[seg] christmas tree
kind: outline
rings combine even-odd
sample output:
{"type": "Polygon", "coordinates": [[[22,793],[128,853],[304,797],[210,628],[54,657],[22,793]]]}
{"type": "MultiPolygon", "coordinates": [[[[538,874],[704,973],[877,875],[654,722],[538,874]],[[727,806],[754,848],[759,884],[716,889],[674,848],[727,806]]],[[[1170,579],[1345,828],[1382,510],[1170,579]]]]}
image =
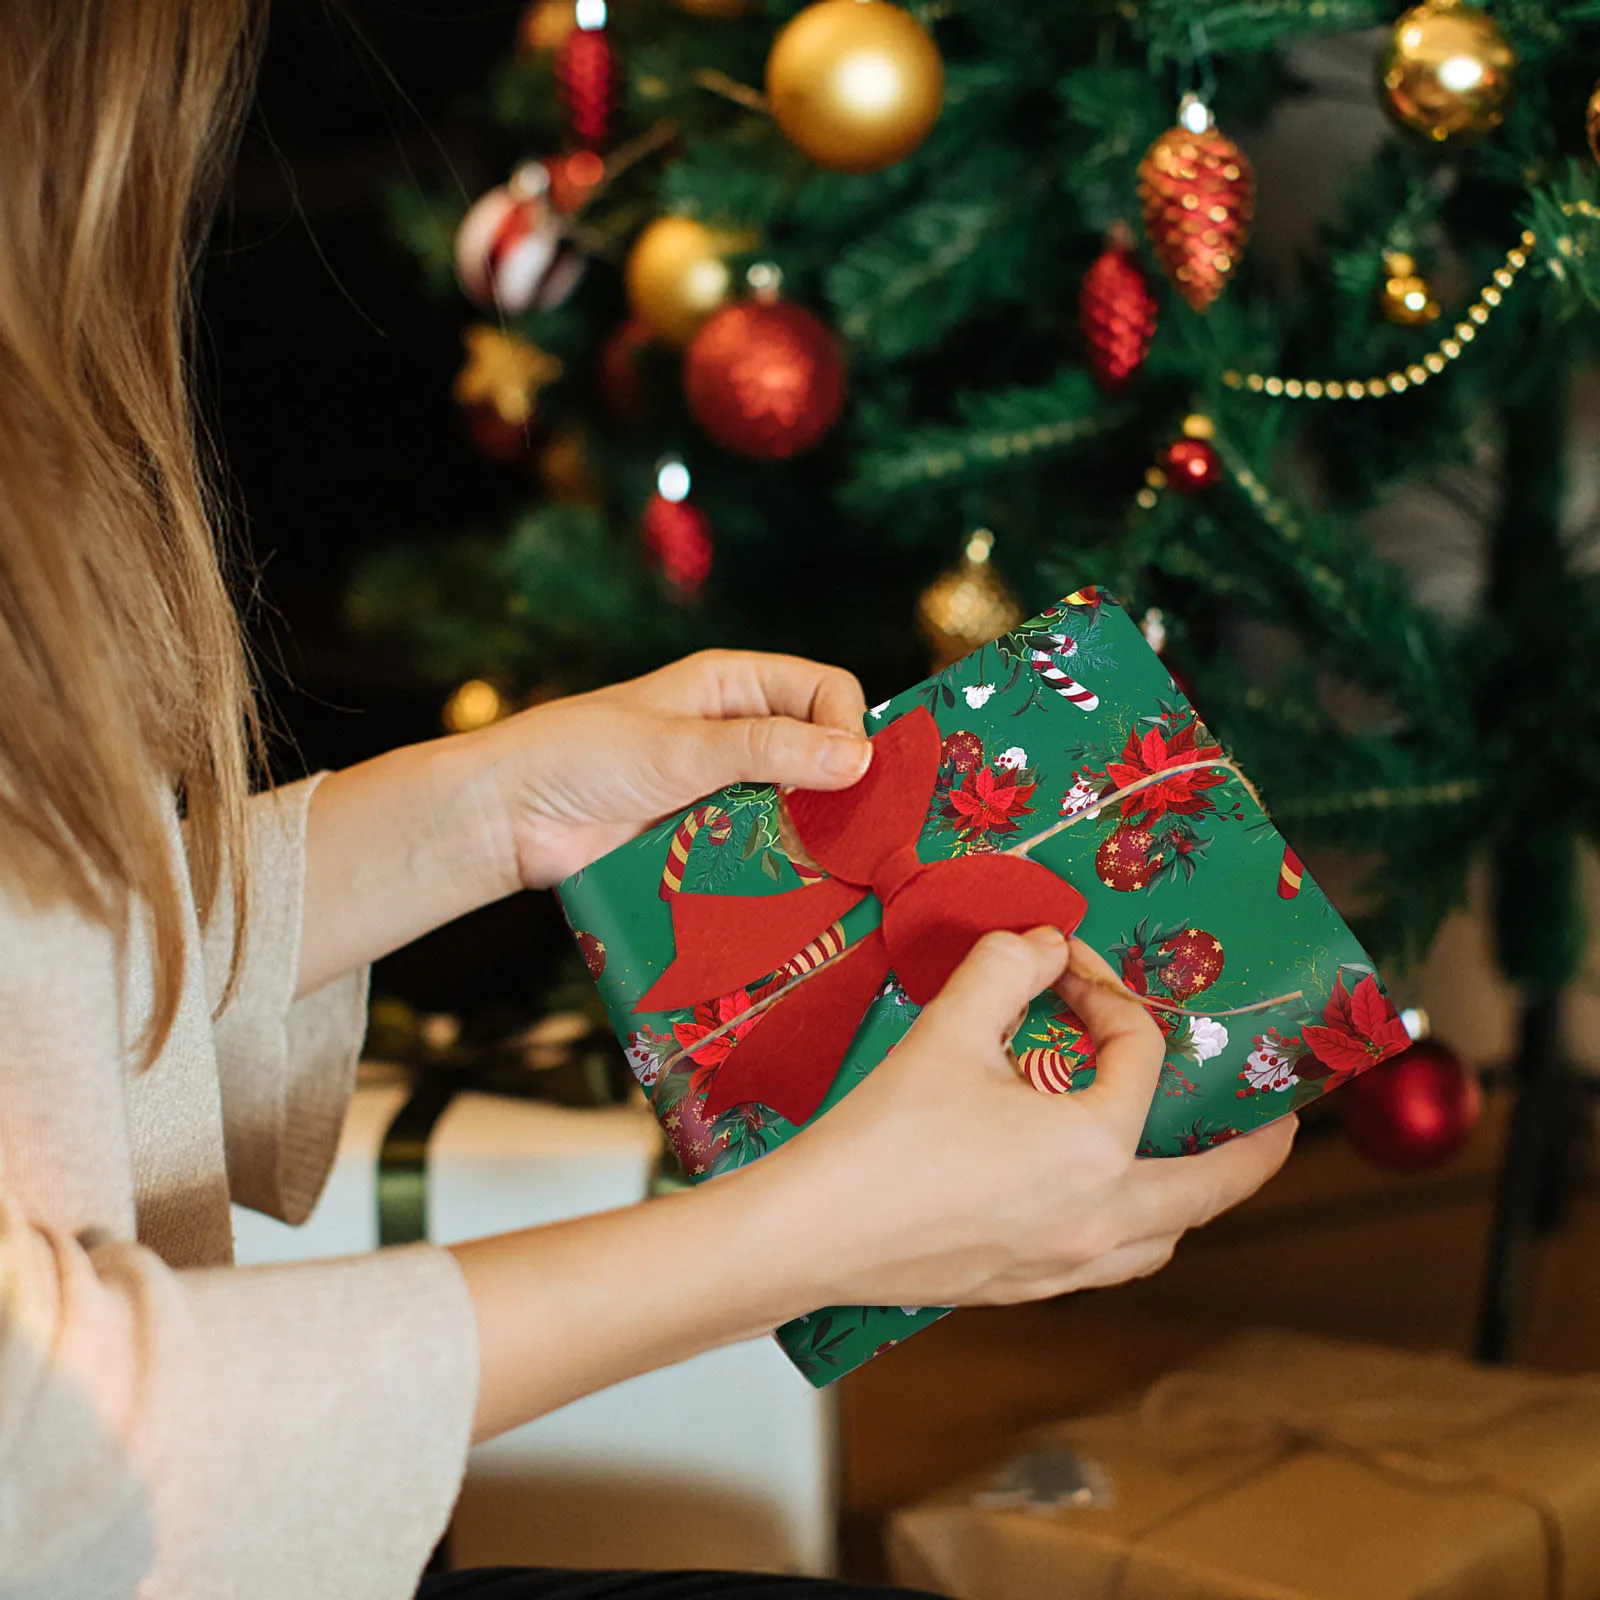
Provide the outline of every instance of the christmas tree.
{"type": "Polygon", "coordinates": [[[1377,854],[1363,933],[1390,958],[1420,952],[1478,860],[1492,862],[1499,961],[1527,998],[1519,1149],[1537,1153],[1551,1141],[1560,999],[1582,948],[1575,854],[1600,821],[1600,584],[1563,535],[1569,379],[1587,359],[1600,297],[1600,186],[1589,142],[1600,119],[1600,2],[1505,0],[1490,11],[1442,0],[1405,9],[1371,0],[1160,0],[1098,5],[703,0],[537,0],[485,106],[518,164],[508,185],[479,201],[397,192],[396,223],[438,284],[481,305],[458,395],[484,449],[532,468],[512,524],[392,552],[367,570],[351,603],[363,625],[406,632],[443,680],[486,680],[454,713],[467,722],[529,693],[583,686],[709,643],[796,650],[854,666],[877,698],[1090,581],[1105,586],[1160,635],[1169,663],[1292,838],[1377,854]],[[1289,54],[1307,40],[1375,29],[1374,89],[1395,130],[1342,191],[1290,285],[1253,260],[1250,133],[1300,88],[1289,54]],[[1402,489],[1487,452],[1499,463],[1488,575],[1476,615],[1444,621],[1373,548],[1363,520],[1402,489]],[[1286,629],[1295,650],[1263,676],[1234,646],[1248,617],[1286,629]]]}

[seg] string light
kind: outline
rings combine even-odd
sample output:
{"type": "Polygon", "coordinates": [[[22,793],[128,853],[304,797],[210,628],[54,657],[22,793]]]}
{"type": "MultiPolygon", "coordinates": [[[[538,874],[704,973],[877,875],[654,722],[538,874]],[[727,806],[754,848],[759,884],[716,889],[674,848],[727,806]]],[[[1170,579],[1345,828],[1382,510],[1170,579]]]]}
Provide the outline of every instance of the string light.
{"type": "Polygon", "coordinates": [[[1351,400],[1386,398],[1424,385],[1462,355],[1492,315],[1527,264],[1537,239],[1532,231],[1525,229],[1471,306],[1449,334],[1420,359],[1376,377],[1343,379],[1304,379],[1230,369],[1222,373],[1222,380],[1228,388],[1293,400],[1351,400]]]}

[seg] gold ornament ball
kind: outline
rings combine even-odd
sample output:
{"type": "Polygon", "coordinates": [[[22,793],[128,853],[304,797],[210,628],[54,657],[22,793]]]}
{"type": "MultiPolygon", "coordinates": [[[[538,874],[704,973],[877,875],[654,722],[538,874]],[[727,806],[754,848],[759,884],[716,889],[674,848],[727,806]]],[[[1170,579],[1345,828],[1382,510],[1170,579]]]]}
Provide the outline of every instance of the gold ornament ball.
{"type": "Polygon", "coordinates": [[[454,733],[470,732],[489,726],[508,714],[510,708],[495,686],[484,680],[465,681],[453,692],[442,711],[441,720],[447,731],[454,733]]]}
{"type": "Polygon", "coordinates": [[[1440,304],[1433,296],[1425,279],[1417,273],[1413,259],[1403,252],[1384,252],[1385,279],[1380,295],[1380,307],[1386,319],[1400,326],[1424,326],[1436,320],[1440,313],[1440,304]]]}
{"type": "Polygon", "coordinates": [[[1378,59],[1379,81],[1385,106],[1395,120],[1435,142],[1481,136],[1499,125],[1511,90],[1517,57],[1496,22],[1481,10],[1460,0],[1427,0],[1405,12],[1394,25],[1388,43],[1378,59]]]}
{"type": "Polygon", "coordinates": [[[1586,127],[1588,142],[1594,159],[1600,164],[1600,84],[1598,82],[1587,103],[1586,110],[1586,127]]]}
{"type": "Polygon", "coordinates": [[[752,237],[716,230],[689,218],[669,216],[652,221],[636,239],[625,266],[625,285],[631,309],[663,342],[678,346],[687,345],[703,321],[728,300],[734,283],[724,256],[752,245],[752,237]]]}
{"type": "Polygon", "coordinates": [[[518,47],[526,55],[537,56],[553,54],[564,42],[575,26],[575,0],[534,0],[523,13],[518,29],[518,47]]]}
{"type": "Polygon", "coordinates": [[[908,12],[883,0],[820,0],[795,16],[775,39],[766,65],[766,91],[771,113],[788,139],[820,166],[842,173],[869,173],[901,160],[923,142],[939,117],[943,100],[944,66],[934,40],[908,12]]]}
{"type": "Polygon", "coordinates": [[[919,628],[931,649],[933,670],[942,669],[1022,622],[1023,610],[989,563],[995,536],[982,528],[969,538],[959,565],[935,579],[918,600],[917,617],[919,628]]]}

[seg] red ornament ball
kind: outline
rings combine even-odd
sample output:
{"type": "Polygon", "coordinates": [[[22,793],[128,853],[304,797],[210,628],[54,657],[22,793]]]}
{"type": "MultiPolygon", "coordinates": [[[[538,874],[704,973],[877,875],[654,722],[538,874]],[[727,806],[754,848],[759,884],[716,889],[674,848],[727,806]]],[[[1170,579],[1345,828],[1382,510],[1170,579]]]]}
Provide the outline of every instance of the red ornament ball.
{"type": "Polygon", "coordinates": [[[532,309],[547,309],[563,302],[581,279],[586,262],[566,238],[546,198],[509,183],[489,191],[467,211],[455,237],[455,261],[458,278],[465,293],[481,306],[514,315],[532,309]]]}
{"type": "Polygon", "coordinates": [[[748,300],[718,310],[703,323],[687,349],[684,366],[685,392],[689,410],[706,433],[730,452],[758,459],[785,459],[809,449],[825,436],[840,415],[846,392],[845,366],[834,333],[813,313],[789,302],[748,300]]]}
{"type": "Polygon", "coordinates": [[[1157,301],[1128,244],[1115,239],[1088,269],[1080,286],[1079,317],[1088,365],[1101,387],[1112,394],[1118,391],[1141,369],[1157,327],[1157,301]]]}
{"type": "Polygon", "coordinates": [[[685,600],[695,599],[710,574],[713,551],[710,521],[704,511],[685,500],[671,500],[655,492],[646,503],[641,518],[641,540],[647,560],[660,571],[668,583],[685,600]]]}
{"type": "Polygon", "coordinates": [[[1184,495],[1197,494],[1211,487],[1220,480],[1223,470],[1221,460],[1213,446],[1205,439],[1185,437],[1175,441],[1161,454],[1160,463],[1174,492],[1184,495]]]}
{"type": "Polygon", "coordinates": [[[942,760],[949,763],[955,772],[964,774],[975,770],[983,762],[983,748],[981,738],[975,733],[965,730],[956,730],[943,739],[941,752],[942,760]]]}
{"type": "Polygon", "coordinates": [[[1417,1172],[1443,1163],[1463,1148],[1482,1111],[1482,1092],[1476,1075],[1452,1049],[1435,1039],[1417,1042],[1400,1054],[1364,1072],[1341,1089],[1338,1098],[1343,1130],[1350,1143],[1374,1165],[1402,1172],[1417,1172]]]}

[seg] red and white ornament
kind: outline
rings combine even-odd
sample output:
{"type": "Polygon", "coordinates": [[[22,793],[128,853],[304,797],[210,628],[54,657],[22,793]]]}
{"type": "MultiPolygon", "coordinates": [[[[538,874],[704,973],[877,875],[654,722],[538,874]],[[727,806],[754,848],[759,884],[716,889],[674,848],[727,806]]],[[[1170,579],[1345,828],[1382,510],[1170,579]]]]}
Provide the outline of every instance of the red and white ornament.
{"type": "Polygon", "coordinates": [[[1102,388],[1114,394],[1124,387],[1143,365],[1157,326],[1157,302],[1135,256],[1128,226],[1118,223],[1100,256],[1091,264],[1080,285],[1078,314],[1088,365],[1102,388]]]}
{"type": "Polygon", "coordinates": [[[1075,654],[1076,644],[1063,636],[1054,636],[1055,652],[1039,648],[1030,651],[1029,665],[1046,685],[1069,702],[1085,712],[1095,711],[1099,704],[1098,695],[1074,679],[1055,664],[1056,654],[1075,654]]]}
{"type": "Polygon", "coordinates": [[[607,143],[618,84],[617,64],[606,29],[607,11],[605,0],[576,0],[575,25],[556,49],[555,69],[574,140],[593,149],[607,143]]]}
{"type": "Polygon", "coordinates": [[[1138,168],[1140,196],[1147,234],[1162,266],[1182,298],[1197,312],[1204,312],[1217,297],[1238,264],[1248,238],[1254,210],[1254,176],[1250,162],[1239,147],[1217,130],[1209,110],[1195,95],[1184,96],[1177,125],[1161,135],[1148,149],[1138,168]]]}
{"type": "Polygon", "coordinates": [[[458,279],[467,295],[481,305],[513,316],[531,309],[548,309],[565,301],[583,275],[585,259],[569,241],[547,198],[548,175],[540,163],[528,163],[506,184],[489,191],[470,208],[458,229],[455,241],[455,261],[458,279]]]}
{"type": "Polygon", "coordinates": [[[677,457],[668,457],[658,467],[657,488],[646,503],[641,514],[640,537],[646,560],[660,571],[673,590],[685,601],[695,600],[710,573],[713,556],[710,518],[687,498],[691,481],[686,467],[677,457]]]}
{"type": "Polygon", "coordinates": [[[846,392],[846,369],[834,332],[811,311],[768,295],[758,295],[714,312],[700,327],[689,344],[684,361],[685,396],[691,414],[709,436],[732,453],[759,459],[785,459],[811,449],[829,432],[842,410],[846,392]]]}

